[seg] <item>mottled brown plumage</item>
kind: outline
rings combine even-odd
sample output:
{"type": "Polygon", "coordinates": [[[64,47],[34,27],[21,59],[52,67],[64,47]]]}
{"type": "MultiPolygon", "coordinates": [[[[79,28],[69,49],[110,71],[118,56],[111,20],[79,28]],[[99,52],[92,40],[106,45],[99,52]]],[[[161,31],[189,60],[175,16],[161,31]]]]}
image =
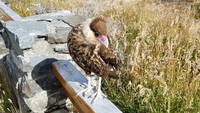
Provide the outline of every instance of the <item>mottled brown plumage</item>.
{"type": "Polygon", "coordinates": [[[120,61],[118,57],[113,53],[113,51],[108,48],[97,40],[96,41],[96,36],[95,32],[97,32],[104,35],[107,35],[107,30],[104,19],[99,18],[95,18],[92,22],[80,24],[74,27],[70,33],[68,37],[68,41],[67,41],[70,54],[74,61],[89,75],[93,72],[98,76],[103,77],[107,77],[118,78],[118,71],[120,63],[120,61]]]}
{"type": "Polygon", "coordinates": [[[97,32],[103,35],[107,35],[107,30],[106,21],[102,18],[98,17],[100,18],[95,18],[90,25],[90,27],[93,32],[97,32]]]}

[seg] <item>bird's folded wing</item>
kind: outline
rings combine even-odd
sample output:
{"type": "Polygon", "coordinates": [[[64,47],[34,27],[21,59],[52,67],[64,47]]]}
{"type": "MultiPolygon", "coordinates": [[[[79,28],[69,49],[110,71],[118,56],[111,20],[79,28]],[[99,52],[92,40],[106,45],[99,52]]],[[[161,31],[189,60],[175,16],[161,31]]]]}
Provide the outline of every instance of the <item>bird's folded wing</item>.
{"type": "Polygon", "coordinates": [[[121,61],[119,57],[115,55],[113,51],[101,44],[98,52],[99,55],[104,61],[105,62],[110,65],[116,68],[117,69],[119,69],[121,64],[121,61]]]}

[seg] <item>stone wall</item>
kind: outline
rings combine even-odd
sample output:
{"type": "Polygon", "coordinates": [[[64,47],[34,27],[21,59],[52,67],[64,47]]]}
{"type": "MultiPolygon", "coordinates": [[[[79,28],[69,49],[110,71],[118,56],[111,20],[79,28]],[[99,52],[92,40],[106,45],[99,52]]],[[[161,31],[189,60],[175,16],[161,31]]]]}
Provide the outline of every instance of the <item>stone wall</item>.
{"type": "Polygon", "coordinates": [[[1,23],[4,29],[2,31],[2,36],[6,44],[2,43],[2,39],[0,39],[1,52],[4,52],[2,56],[9,52],[2,60],[5,69],[7,70],[8,74],[4,74],[3,77],[8,79],[8,84],[11,88],[15,96],[15,100],[17,100],[19,105],[20,111],[23,113],[27,113],[32,112],[36,113],[41,112],[52,112],[56,109],[62,109],[62,112],[67,112],[61,108],[65,108],[65,103],[66,97],[62,89],[61,85],[52,73],[50,67],[52,62],[63,59],[67,60],[71,58],[68,52],[66,42],[68,34],[72,28],[67,24],[62,21],[63,20],[67,21],[71,25],[75,25],[85,20],[82,17],[73,15],[73,14],[67,11],[58,11],[60,12],[40,15],[26,18],[20,21],[10,21],[5,23],[1,23]],[[4,47],[6,45],[9,51],[4,47]]]}
{"type": "Polygon", "coordinates": [[[8,54],[9,51],[8,50],[5,46],[4,42],[2,37],[0,35],[0,60],[2,58],[7,54],[8,54]]]}

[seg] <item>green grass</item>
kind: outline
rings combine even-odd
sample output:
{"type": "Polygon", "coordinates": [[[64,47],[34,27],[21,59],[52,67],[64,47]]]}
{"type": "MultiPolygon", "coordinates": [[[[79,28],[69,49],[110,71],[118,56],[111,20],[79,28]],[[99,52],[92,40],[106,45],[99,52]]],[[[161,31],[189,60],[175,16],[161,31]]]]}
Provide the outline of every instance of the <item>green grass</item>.
{"type": "Polygon", "coordinates": [[[191,7],[194,13],[193,12],[193,16],[197,19],[200,19],[200,3],[197,3],[191,6],[191,7]]]}
{"type": "MultiPolygon", "coordinates": [[[[123,6],[119,7],[117,6],[105,12],[103,16],[110,17],[117,21],[121,22],[124,30],[121,33],[121,37],[117,38],[113,37],[112,41],[114,46],[118,46],[121,53],[121,57],[124,62],[122,72],[123,79],[116,80],[106,79],[103,82],[103,90],[114,103],[125,113],[200,113],[200,38],[200,28],[199,11],[198,7],[200,2],[197,0],[192,6],[184,4],[169,3],[161,4],[155,4],[156,0],[147,1],[147,0],[138,1],[127,3],[123,6]]],[[[12,8],[23,16],[28,16],[34,14],[31,3],[36,1],[45,4],[52,10],[67,9],[72,9],[78,5],[70,0],[53,1],[41,0],[22,0],[13,0],[12,8]]],[[[0,101],[0,105],[5,108],[6,104],[0,101]]]]}

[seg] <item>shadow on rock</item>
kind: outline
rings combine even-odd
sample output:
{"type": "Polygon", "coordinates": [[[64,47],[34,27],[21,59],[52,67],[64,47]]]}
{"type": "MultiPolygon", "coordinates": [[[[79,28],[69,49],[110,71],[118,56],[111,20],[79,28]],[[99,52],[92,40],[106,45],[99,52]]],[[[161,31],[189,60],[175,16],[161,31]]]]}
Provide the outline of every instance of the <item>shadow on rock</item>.
{"type": "Polygon", "coordinates": [[[66,97],[63,90],[61,85],[54,75],[53,76],[53,72],[51,70],[51,64],[57,61],[57,59],[52,58],[48,58],[37,64],[34,68],[32,72],[32,77],[41,88],[47,92],[48,100],[47,111],[45,112],[49,112],[51,111],[60,108],[63,104],[64,106],[65,102],[61,102],[59,101],[65,100],[66,97]]]}

